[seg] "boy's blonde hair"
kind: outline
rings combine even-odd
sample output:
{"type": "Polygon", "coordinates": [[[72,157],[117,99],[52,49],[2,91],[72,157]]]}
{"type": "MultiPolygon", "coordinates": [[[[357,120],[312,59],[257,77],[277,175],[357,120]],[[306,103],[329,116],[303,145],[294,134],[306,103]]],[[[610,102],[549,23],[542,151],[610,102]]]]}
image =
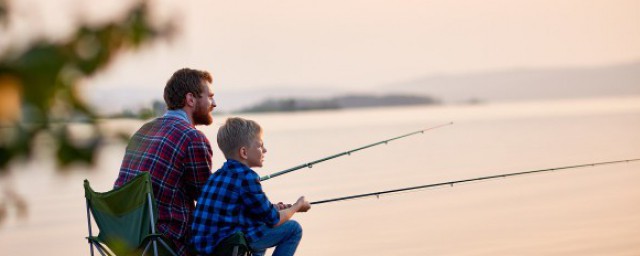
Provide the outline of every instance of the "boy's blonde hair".
{"type": "Polygon", "coordinates": [[[262,131],[261,127],[256,121],[245,119],[238,117],[231,117],[226,120],[225,124],[220,127],[217,134],[217,142],[219,147],[227,159],[235,156],[241,147],[248,147],[257,137],[262,131]]]}

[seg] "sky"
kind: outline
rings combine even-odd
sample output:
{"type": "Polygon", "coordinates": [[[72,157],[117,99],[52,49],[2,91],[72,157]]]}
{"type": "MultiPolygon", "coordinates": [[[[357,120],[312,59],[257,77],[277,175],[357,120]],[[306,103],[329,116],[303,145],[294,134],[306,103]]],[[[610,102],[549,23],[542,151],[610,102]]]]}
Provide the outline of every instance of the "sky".
{"type": "MultiPolygon", "coordinates": [[[[358,92],[375,92],[375,87],[431,75],[451,75],[525,68],[588,67],[613,65],[640,60],[640,0],[503,0],[474,0],[462,1],[440,0],[402,0],[398,1],[362,0],[331,0],[319,1],[297,0],[266,1],[156,0],[151,2],[160,20],[171,18],[178,21],[180,32],[171,42],[159,42],[138,52],[125,54],[99,75],[88,80],[83,88],[90,101],[100,108],[141,107],[154,98],[161,99],[162,87],[175,70],[184,67],[208,70],[213,74],[216,94],[223,100],[225,94],[248,92],[280,88],[313,91],[336,88],[358,92]]],[[[4,39],[0,38],[0,46],[19,39],[25,29],[47,34],[51,37],[63,37],[76,20],[68,17],[81,16],[97,22],[121,13],[131,1],[21,0],[17,6],[28,16],[38,16],[36,24],[23,23],[4,39]]]]}

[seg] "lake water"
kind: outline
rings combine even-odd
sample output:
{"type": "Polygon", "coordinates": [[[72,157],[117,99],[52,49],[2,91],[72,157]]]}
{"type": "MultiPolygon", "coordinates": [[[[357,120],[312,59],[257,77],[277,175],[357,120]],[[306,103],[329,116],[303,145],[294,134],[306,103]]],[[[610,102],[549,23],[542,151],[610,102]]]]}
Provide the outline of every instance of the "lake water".
{"type": "MultiPolygon", "coordinates": [[[[381,140],[452,121],[452,125],[372,148],[263,182],[264,188],[272,201],[293,202],[300,194],[312,201],[363,193],[498,174],[596,162],[640,158],[640,97],[611,98],[451,106],[434,106],[244,115],[261,123],[265,130],[264,139],[268,151],[263,168],[256,171],[264,175],[381,140]]],[[[303,225],[304,235],[298,255],[596,255],[640,255],[640,162],[634,162],[493,180],[319,205],[294,217],[303,225]]],[[[98,192],[110,189],[116,177],[125,145],[114,143],[103,149],[98,165],[92,171],[80,167],[64,172],[56,172],[54,164],[44,156],[35,156],[36,161],[14,167],[10,182],[29,204],[29,217],[19,220],[12,211],[0,228],[0,255],[88,255],[86,216],[82,182],[87,177],[98,192]]],[[[132,132],[143,123],[137,121],[109,121],[108,126],[132,132]]],[[[215,115],[214,125],[201,128],[215,146],[215,132],[225,116],[215,115]]],[[[224,159],[216,149],[213,166],[219,167],[224,159]]]]}

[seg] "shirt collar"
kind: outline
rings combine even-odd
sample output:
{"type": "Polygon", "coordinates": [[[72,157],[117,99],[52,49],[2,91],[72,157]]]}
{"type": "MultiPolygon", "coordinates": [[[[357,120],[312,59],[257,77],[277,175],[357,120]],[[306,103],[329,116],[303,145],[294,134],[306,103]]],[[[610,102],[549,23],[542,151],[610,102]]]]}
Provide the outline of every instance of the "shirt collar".
{"type": "Polygon", "coordinates": [[[188,123],[192,124],[190,119],[188,118],[187,114],[184,110],[180,109],[175,109],[177,110],[168,110],[164,115],[164,117],[176,117],[184,120],[188,123]]]}
{"type": "Polygon", "coordinates": [[[227,158],[226,160],[228,164],[238,165],[245,166],[244,164],[239,161],[235,160],[236,159],[227,158]]]}
{"type": "Polygon", "coordinates": [[[252,169],[243,163],[239,161],[234,159],[228,158],[226,161],[225,165],[232,168],[239,168],[252,170],[252,169]]]}

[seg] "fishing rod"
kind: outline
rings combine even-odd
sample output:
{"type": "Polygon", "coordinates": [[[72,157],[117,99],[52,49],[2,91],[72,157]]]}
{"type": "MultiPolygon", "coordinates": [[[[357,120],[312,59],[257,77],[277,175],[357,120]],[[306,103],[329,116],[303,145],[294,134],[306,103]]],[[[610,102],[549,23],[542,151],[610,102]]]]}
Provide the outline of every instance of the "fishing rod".
{"type": "Polygon", "coordinates": [[[544,169],[511,173],[488,176],[446,182],[423,185],[377,192],[368,193],[348,196],[311,202],[310,204],[321,204],[354,199],[372,196],[378,196],[385,194],[402,192],[423,189],[444,186],[453,186],[454,184],[463,183],[501,178],[538,173],[561,170],[571,169],[595,166],[622,163],[626,163],[640,160],[640,158],[635,159],[621,160],[616,161],[602,162],[583,164],[559,167],[544,169]]]}
{"type": "Polygon", "coordinates": [[[420,130],[409,133],[399,136],[367,145],[359,148],[340,153],[317,160],[303,164],[281,171],[260,177],[260,181],[264,181],[281,175],[301,169],[306,168],[312,168],[315,164],[336,158],[346,155],[350,155],[351,153],[372,147],[382,144],[386,144],[391,141],[399,139],[417,134],[423,134],[424,132],[453,124],[453,122],[448,122],[450,123],[443,124],[420,130]]]}

